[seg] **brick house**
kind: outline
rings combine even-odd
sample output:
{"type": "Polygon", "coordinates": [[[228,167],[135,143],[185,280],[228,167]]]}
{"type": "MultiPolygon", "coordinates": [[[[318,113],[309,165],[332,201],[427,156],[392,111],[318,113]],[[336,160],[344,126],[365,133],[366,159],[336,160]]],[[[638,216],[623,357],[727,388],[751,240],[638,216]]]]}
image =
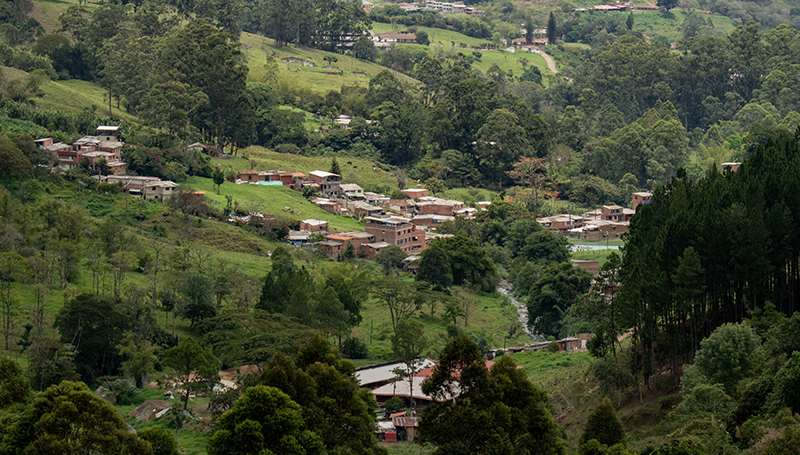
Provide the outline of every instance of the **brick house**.
{"type": "Polygon", "coordinates": [[[316,198],[311,201],[319,207],[328,212],[337,215],[341,215],[344,211],[340,203],[330,199],[324,198],[316,198]]]}
{"type": "Polygon", "coordinates": [[[238,172],[237,176],[237,180],[249,183],[268,182],[280,182],[284,186],[291,186],[293,179],[293,173],[290,172],[273,170],[267,171],[243,170],[238,172]]]}
{"type": "Polygon", "coordinates": [[[384,242],[376,242],[370,243],[363,244],[362,250],[363,254],[363,257],[369,260],[374,261],[382,249],[392,245],[388,243],[384,242]]]}
{"type": "Polygon", "coordinates": [[[639,205],[647,204],[651,202],[652,197],[652,193],[648,192],[633,192],[632,195],[632,209],[635,211],[639,205]]]}
{"type": "Polygon", "coordinates": [[[356,256],[364,256],[363,245],[374,240],[373,236],[365,232],[353,231],[338,233],[331,233],[325,236],[325,240],[321,243],[323,253],[338,260],[342,259],[343,254],[347,247],[347,244],[353,244],[353,246],[356,256]]]}
{"type": "Polygon", "coordinates": [[[393,216],[371,216],[366,218],[365,231],[373,236],[377,242],[385,242],[391,245],[395,245],[399,247],[407,253],[418,253],[426,248],[425,239],[425,231],[411,223],[410,219],[393,216]]]}
{"type": "Polygon", "coordinates": [[[618,239],[629,230],[629,221],[619,222],[600,220],[587,221],[585,225],[571,229],[567,231],[568,236],[576,239],[588,241],[600,241],[608,239],[618,239]]]}
{"type": "Polygon", "coordinates": [[[309,173],[309,179],[315,184],[319,185],[319,192],[322,197],[336,197],[340,196],[341,190],[340,188],[341,176],[333,173],[316,170],[309,173]]]}
{"type": "Polygon", "coordinates": [[[299,230],[306,230],[310,232],[327,232],[328,228],[328,221],[312,219],[308,219],[299,221],[299,230]]]}
{"type": "Polygon", "coordinates": [[[616,205],[606,206],[604,205],[601,209],[601,220],[610,221],[620,222],[629,221],[635,212],[635,210],[626,208],[616,205]]]}
{"type": "Polygon", "coordinates": [[[433,230],[440,224],[445,221],[451,221],[455,219],[455,217],[435,214],[422,214],[414,216],[411,220],[411,223],[417,226],[425,228],[427,230],[433,230]]]}
{"type": "Polygon", "coordinates": [[[411,189],[406,189],[399,191],[402,193],[408,195],[412,199],[429,196],[428,190],[423,188],[409,188],[411,189]]]}
{"type": "Polygon", "coordinates": [[[573,259],[571,262],[573,266],[580,267],[585,269],[590,272],[596,277],[599,273],[599,261],[583,260],[577,260],[573,259]]]}
{"type": "Polygon", "coordinates": [[[454,216],[456,212],[462,210],[464,207],[464,203],[460,201],[437,198],[435,197],[421,196],[416,204],[417,212],[421,214],[431,214],[449,216],[454,216]]]}
{"type": "Polygon", "coordinates": [[[555,216],[538,218],[537,221],[542,227],[551,231],[558,231],[564,233],[569,230],[580,227],[584,224],[584,219],[581,217],[568,214],[562,214],[555,216]]]}

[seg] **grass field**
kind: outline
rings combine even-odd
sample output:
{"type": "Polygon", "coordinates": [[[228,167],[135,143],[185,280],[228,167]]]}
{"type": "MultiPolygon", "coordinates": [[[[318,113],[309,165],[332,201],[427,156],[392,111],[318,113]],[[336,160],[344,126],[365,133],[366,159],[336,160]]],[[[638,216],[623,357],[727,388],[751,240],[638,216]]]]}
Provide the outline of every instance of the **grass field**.
{"type": "MultiPolygon", "coordinates": [[[[99,115],[108,116],[108,107],[106,95],[107,91],[97,84],[92,82],[77,80],[68,80],[66,81],[47,81],[39,87],[36,96],[31,98],[31,102],[41,108],[58,110],[66,112],[76,112],[89,109],[99,115]]],[[[4,76],[9,79],[27,79],[28,73],[14,68],[0,67],[4,76]]],[[[113,104],[112,109],[113,115],[128,121],[138,121],[135,117],[118,108],[113,104]]]]}
{"type": "MultiPolygon", "coordinates": [[[[640,11],[634,12],[634,25],[633,30],[642,32],[652,39],[656,35],[662,35],[666,37],[671,41],[679,41],[683,36],[679,28],[686,16],[686,13],[676,8],[670,11],[676,16],[674,20],[663,18],[659,12],[640,11]]],[[[711,18],[715,30],[723,33],[727,33],[735,27],[730,18],[724,16],[716,15],[706,16],[704,12],[699,12],[707,19],[711,18]]],[[[629,14],[627,13],[607,13],[610,14],[629,14]]]]}
{"type": "MultiPolygon", "coordinates": [[[[295,47],[274,48],[274,40],[249,33],[242,33],[241,39],[250,71],[247,78],[251,82],[261,82],[267,73],[265,67],[268,55],[277,59],[279,71],[277,83],[291,88],[295,93],[310,92],[324,94],[331,90],[339,90],[343,86],[367,86],[371,78],[387,68],[346,55],[331,53],[315,49],[295,47]],[[306,67],[299,63],[280,63],[281,58],[296,57],[315,63],[315,67],[306,67]],[[324,61],[325,57],[336,58],[334,62],[324,61]],[[330,65],[333,69],[323,69],[330,65]]],[[[395,74],[402,82],[414,84],[416,80],[399,73],[395,74]]]]}
{"type": "MultiPolygon", "coordinates": [[[[257,146],[252,146],[241,150],[238,154],[239,158],[218,162],[225,169],[231,168],[236,170],[247,169],[254,163],[257,170],[279,170],[307,173],[314,170],[330,170],[332,157],[320,156],[307,156],[292,154],[283,154],[257,146]],[[243,159],[245,156],[248,160],[243,159]]],[[[384,168],[384,165],[365,158],[345,157],[340,156],[336,158],[341,168],[343,183],[355,183],[365,187],[374,187],[387,186],[393,189],[396,185],[396,179],[393,175],[393,170],[384,168]]]]}
{"type": "Polygon", "coordinates": [[[298,220],[311,218],[316,219],[328,220],[331,228],[341,231],[346,230],[363,230],[363,224],[356,220],[333,215],[321,209],[303,197],[301,193],[285,187],[264,186],[244,184],[238,185],[227,182],[221,186],[219,196],[211,179],[198,177],[191,177],[185,182],[195,190],[206,191],[206,201],[213,207],[221,210],[227,205],[226,196],[232,196],[234,201],[244,208],[253,208],[262,213],[281,215],[298,220]],[[284,211],[284,207],[289,207],[292,212],[284,211]]]}
{"type": "MultiPolygon", "coordinates": [[[[398,45],[416,52],[424,51],[430,54],[438,52],[450,53],[461,52],[468,55],[474,51],[470,47],[481,47],[488,41],[470,37],[454,31],[425,27],[418,27],[419,30],[423,30],[428,33],[431,44],[427,46],[406,44],[398,45]],[[460,45],[465,43],[466,49],[460,45]]],[[[473,64],[473,67],[485,73],[492,65],[496,64],[504,71],[512,71],[515,76],[521,75],[523,71],[522,65],[518,60],[525,57],[545,75],[552,74],[547,67],[544,58],[537,54],[517,52],[513,53],[502,50],[495,50],[489,51],[481,50],[481,59],[473,64]]],[[[384,33],[393,31],[392,24],[373,23],[373,33],[384,33]]]]}
{"type": "MultiPolygon", "coordinates": [[[[38,20],[45,29],[47,33],[52,33],[59,29],[60,25],[58,21],[59,16],[66,11],[69,7],[78,5],[78,1],[40,0],[32,1],[32,10],[30,15],[38,20]]],[[[100,3],[88,2],[83,7],[90,12],[98,7],[100,3]]]]}

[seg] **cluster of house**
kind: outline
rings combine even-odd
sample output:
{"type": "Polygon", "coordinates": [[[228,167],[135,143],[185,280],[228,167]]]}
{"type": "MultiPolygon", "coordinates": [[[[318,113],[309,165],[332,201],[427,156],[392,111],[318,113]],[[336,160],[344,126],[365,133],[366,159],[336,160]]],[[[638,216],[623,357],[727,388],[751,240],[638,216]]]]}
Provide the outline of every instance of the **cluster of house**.
{"type": "Polygon", "coordinates": [[[599,209],[579,215],[564,214],[536,219],[543,227],[555,233],[579,240],[594,241],[617,239],[629,230],[629,222],[639,205],[650,203],[653,194],[647,192],[637,192],[632,194],[632,208],[627,208],[616,205],[605,205],[599,209]]]}
{"type": "Polygon", "coordinates": [[[372,37],[373,42],[376,47],[384,47],[391,46],[395,44],[416,44],[416,34],[405,32],[388,32],[386,33],[373,34],[372,37]]]}
{"type": "Polygon", "coordinates": [[[119,126],[98,126],[95,135],[82,137],[70,145],[60,142],[56,142],[51,138],[41,138],[34,141],[38,147],[50,151],[55,157],[60,168],[67,170],[77,167],[85,160],[90,167],[95,168],[103,159],[109,172],[116,175],[125,173],[127,169],[126,163],[121,160],[121,151],[124,144],[119,138],[119,126]]]}
{"type": "MultiPolygon", "coordinates": [[[[156,177],[123,175],[127,172],[126,163],[121,160],[121,151],[124,144],[119,135],[119,126],[98,126],[95,135],[82,137],[70,145],[60,142],[54,142],[52,138],[41,138],[34,141],[39,147],[51,151],[57,160],[57,167],[66,170],[72,169],[84,164],[99,171],[101,160],[105,160],[105,165],[110,175],[98,174],[98,180],[112,185],[121,184],[124,190],[130,195],[150,201],[165,202],[170,199],[178,185],[174,182],[156,177]]],[[[190,148],[199,144],[191,144],[190,148]]]]}
{"type": "Polygon", "coordinates": [[[637,5],[630,2],[615,2],[617,3],[597,5],[593,7],[585,8],[577,8],[576,11],[586,11],[590,10],[603,11],[615,11],[619,12],[636,11],[659,11],[660,7],[656,5],[637,5]]]}
{"type": "Polygon", "coordinates": [[[286,239],[289,243],[296,245],[309,245],[318,247],[322,253],[337,260],[341,260],[348,249],[348,245],[352,245],[354,255],[374,261],[384,248],[395,245],[409,255],[405,261],[410,270],[415,267],[409,264],[419,258],[419,254],[435,239],[448,236],[428,231],[424,227],[413,224],[412,219],[391,215],[377,215],[365,217],[365,231],[328,232],[328,221],[309,219],[300,221],[300,230],[289,232],[286,239]]]}
{"type": "MultiPolygon", "coordinates": [[[[414,414],[417,408],[424,408],[437,400],[422,391],[422,382],[433,374],[436,363],[428,358],[420,358],[413,372],[409,370],[407,364],[400,362],[391,362],[359,368],[354,373],[361,387],[369,389],[381,409],[390,398],[400,397],[408,407],[412,408],[412,416],[405,411],[387,415],[388,418],[379,420],[376,432],[379,439],[388,442],[403,440],[413,441],[418,435],[419,418],[414,414]]],[[[587,333],[558,340],[559,352],[569,353],[586,351],[588,342],[594,335],[587,333]]],[[[532,344],[503,349],[504,354],[526,351],[538,351],[549,349],[551,342],[539,342],[532,344]]],[[[492,351],[483,362],[490,371],[495,365],[494,358],[496,351],[492,351]]],[[[446,400],[452,397],[441,397],[446,400]]],[[[521,365],[516,369],[523,369],[521,365]]]]}
{"type": "MultiPolygon", "coordinates": [[[[434,0],[425,0],[424,4],[411,3],[405,2],[397,3],[398,6],[408,13],[421,13],[425,11],[436,11],[445,14],[463,13],[472,16],[479,15],[484,12],[473,7],[467,6],[462,2],[445,2],[434,0]]],[[[362,7],[368,11],[375,5],[367,0],[362,0],[362,7]]]]}
{"type": "Polygon", "coordinates": [[[158,177],[138,176],[111,175],[104,178],[105,182],[112,185],[117,184],[121,184],[124,190],[132,196],[140,198],[149,201],[154,201],[164,203],[170,199],[178,186],[176,183],[168,180],[162,180],[158,177]]]}
{"type": "Polygon", "coordinates": [[[432,241],[442,236],[434,233],[437,225],[447,220],[452,220],[457,216],[471,217],[490,202],[480,202],[478,208],[464,206],[464,202],[429,196],[428,189],[417,188],[401,190],[409,199],[392,199],[382,194],[366,192],[358,184],[342,184],[340,175],[329,172],[317,170],[305,174],[273,170],[268,171],[246,170],[238,172],[236,184],[276,185],[287,186],[302,192],[307,187],[314,188],[319,196],[311,199],[313,203],[327,212],[341,216],[353,216],[365,221],[365,231],[328,232],[328,223],[322,220],[308,219],[300,221],[300,228],[289,232],[286,240],[295,245],[314,244],[325,254],[336,259],[342,258],[349,244],[353,245],[355,255],[372,260],[387,246],[395,245],[414,258],[432,241]]]}

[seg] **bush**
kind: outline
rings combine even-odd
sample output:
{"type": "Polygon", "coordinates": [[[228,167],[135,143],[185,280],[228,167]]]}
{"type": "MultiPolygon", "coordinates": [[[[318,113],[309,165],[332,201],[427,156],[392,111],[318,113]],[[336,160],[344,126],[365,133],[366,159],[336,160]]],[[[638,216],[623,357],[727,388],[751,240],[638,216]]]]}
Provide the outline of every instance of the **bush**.
{"type": "Polygon", "coordinates": [[[617,415],[609,399],[605,397],[601,404],[589,417],[583,433],[581,437],[581,443],[584,444],[591,440],[595,440],[602,444],[611,446],[624,441],[626,434],[622,424],[617,415]]]}
{"type": "Polygon", "coordinates": [[[715,329],[708,338],[702,341],[695,359],[695,366],[709,379],[712,384],[722,384],[729,395],[741,379],[747,376],[757,362],[756,351],[760,344],[760,339],[748,324],[725,324],[715,329]]]}
{"type": "Polygon", "coordinates": [[[128,405],[134,403],[138,390],[132,380],[124,379],[118,379],[113,381],[105,383],[104,386],[110,391],[108,399],[118,405],[128,405]]]}
{"type": "Polygon", "coordinates": [[[343,356],[349,359],[364,359],[369,357],[369,352],[366,343],[358,338],[354,337],[349,337],[342,342],[341,351],[343,356]]]}
{"type": "Polygon", "coordinates": [[[384,405],[385,410],[390,413],[395,413],[401,411],[405,408],[405,404],[401,397],[395,396],[385,402],[384,405]]]}

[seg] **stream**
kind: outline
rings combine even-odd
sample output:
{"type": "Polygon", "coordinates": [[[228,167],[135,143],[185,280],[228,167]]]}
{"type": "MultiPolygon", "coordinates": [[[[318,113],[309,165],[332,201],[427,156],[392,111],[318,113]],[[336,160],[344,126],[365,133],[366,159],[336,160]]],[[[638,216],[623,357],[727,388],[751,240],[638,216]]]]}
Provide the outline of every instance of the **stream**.
{"type": "Polygon", "coordinates": [[[502,280],[498,287],[498,291],[503,295],[508,297],[519,313],[518,319],[524,331],[532,340],[539,341],[543,341],[544,339],[543,335],[535,334],[528,325],[528,310],[526,304],[519,301],[514,297],[511,283],[506,280],[502,280]]]}

